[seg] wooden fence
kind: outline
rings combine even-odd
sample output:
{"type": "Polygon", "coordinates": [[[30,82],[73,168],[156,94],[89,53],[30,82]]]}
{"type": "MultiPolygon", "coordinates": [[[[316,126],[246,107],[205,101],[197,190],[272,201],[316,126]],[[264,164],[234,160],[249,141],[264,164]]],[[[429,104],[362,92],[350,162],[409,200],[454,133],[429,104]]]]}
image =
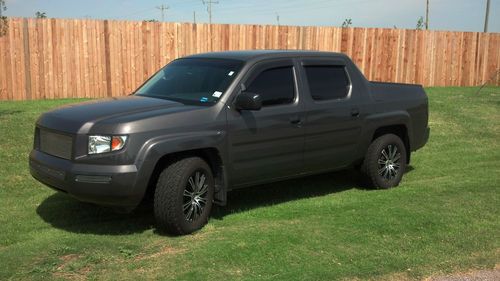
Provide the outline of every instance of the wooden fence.
{"type": "MultiPolygon", "coordinates": [[[[413,83],[418,83],[427,86],[471,86],[485,83],[500,67],[500,33],[484,33],[406,30],[401,29],[356,28],[243,25],[133,22],[128,21],[43,19],[10,18],[7,35],[0,37],[0,100],[13,100],[86,97],[95,98],[128,94],[158,69],[173,59],[190,54],[213,51],[251,49],[301,49],[343,52],[351,56],[369,80],[413,83]]],[[[491,84],[499,85],[498,74],[491,84]]]]}

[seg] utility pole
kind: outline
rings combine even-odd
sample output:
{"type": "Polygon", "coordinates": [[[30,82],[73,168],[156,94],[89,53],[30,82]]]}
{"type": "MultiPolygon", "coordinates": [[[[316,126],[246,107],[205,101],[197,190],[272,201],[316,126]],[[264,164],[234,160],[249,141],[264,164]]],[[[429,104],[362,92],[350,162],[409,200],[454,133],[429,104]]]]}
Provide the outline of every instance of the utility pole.
{"type": "Polygon", "coordinates": [[[277,25],[280,26],[280,17],[278,13],[276,11],[276,15],[277,25]]]}
{"type": "Polygon", "coordinates": [[[488,26],[489,16],[490,4],[490,0],[487,0],[486,7],[485,21],[484,26],[484,31],[485,33],[488,32],[488,26]]]}
{"type": "Polygon", "coordinates": [[[159,6],[155,7],[161,11],[161,18],[162,22],[164,22],[165,16],[165,11],[169,9],[169,6],[166,6],[162,4],[163,5],[159,6]]]}
{"type": "Polygon", "coordinates": [[[429,0],[427,0],[426,3],[426,14],[425,29],[428,30],[429,28],[429,0]]]}
{"type": "Polygon", "coordinates": [[[216,4],[220,3],[218,1],[208,0],[202,0],[202,3],[205,5],[207,5],[207,11],[209,15],[209,23],[212,24],[212,4],[216,4]]]}
{"type": "Polygon", "coordinates": [[[196,11],[193,11],[193,21],[195,25],[196,23],[196,11]]]}

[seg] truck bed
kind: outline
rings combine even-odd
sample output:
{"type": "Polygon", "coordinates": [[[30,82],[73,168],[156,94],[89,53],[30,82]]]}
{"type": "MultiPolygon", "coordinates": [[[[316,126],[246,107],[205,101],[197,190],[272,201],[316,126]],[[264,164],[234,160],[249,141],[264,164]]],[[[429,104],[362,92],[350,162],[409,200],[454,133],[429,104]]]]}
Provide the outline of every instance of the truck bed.
{"type": "Polygon", "coordinates": [[[370,95],[374,102],[380,106],[386,112],[403,110],[407,112],[411,121],[411,136],[410,134],[411,151],[414,151],[422,147],[427,141],[429,136],[428,121],[428,98],[422,86],[423,85],[413,84],[378,82],[369,81],[370,95]]]}

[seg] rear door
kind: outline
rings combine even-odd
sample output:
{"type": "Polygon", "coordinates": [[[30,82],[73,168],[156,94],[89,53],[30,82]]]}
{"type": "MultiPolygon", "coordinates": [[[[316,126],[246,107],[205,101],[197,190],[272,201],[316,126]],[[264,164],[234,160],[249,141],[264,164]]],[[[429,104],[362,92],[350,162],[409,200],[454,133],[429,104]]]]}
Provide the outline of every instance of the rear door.
{"type": "Polygon", "coordinates": [[[361,133],[362,123],[360,116],[361,112],[357,105],[357,97],[353,95],[353,86],[344,59],[311,58],[301,60],[301,66],[300,70],[303,83],[304,102],[306,111],[304,160],[305,172],[317,172],[342,168],[352,163],[355,159],[355,150],[361,133]]]}
{"type": "Polygon", "coordinates": [[[296,68],[292,59],[281,59],[258,63],[252,68],[242,82],[248,92],[259,94],[263,101],[263,108],[258,111],[238,111],[233,108],[228,110],[228,132],[231,182],[233,186],[240,186],[283,178],[301,173],[303,166],[303,160],[304,130],[302,125],[303,117],[303,104],[299,98],[296,68]]]}

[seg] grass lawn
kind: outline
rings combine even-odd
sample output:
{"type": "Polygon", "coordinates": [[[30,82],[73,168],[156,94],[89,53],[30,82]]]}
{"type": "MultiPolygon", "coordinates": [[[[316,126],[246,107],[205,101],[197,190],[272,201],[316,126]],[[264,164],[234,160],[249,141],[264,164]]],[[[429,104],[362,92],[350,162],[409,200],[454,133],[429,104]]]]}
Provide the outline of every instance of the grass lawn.
{"type": "Polygon", "coordinates": [[[500,263],[500,88],[485,88],[479,95],[474,94],[478,88],[429,88],[431,137],[428,145],[413,155],[411,167],[399,187],[389,190],[367,190],[360,187],[355,171],[345,171],[237,191],[230,194],[228,207],[216,209],[207,226],[197,234],[181,237],[161,236],[155,232],[151,208],[144,207],[130,215],[118,215],[105,208],[81,203],[63,194],[57,193],[37,182],[29,176],[27,156],[31,148],[35,119],[44,111],[75,100],[24,102],[0,102],[0,280],[19,279],[111,279],[234,280],[420,279],[432,275],[483,268],[491,268],[500,263]]]}

